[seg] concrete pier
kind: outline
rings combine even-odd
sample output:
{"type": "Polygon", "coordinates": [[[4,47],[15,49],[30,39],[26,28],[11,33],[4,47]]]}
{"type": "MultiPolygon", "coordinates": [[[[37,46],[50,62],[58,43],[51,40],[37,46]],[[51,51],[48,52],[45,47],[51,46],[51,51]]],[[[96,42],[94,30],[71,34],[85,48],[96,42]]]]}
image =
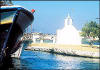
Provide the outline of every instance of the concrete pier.
{"type": "Polygon", "coordinates": [[[89,46],[77,45],[64,45],[50,44],[43,44],[45,43],[41,44],[37,43],[39,44],[33,44],[35,43],[31,44],[25,49],[27,50],[40,51],[48,52],[53,53],[61,54],[66,55],[76,56],[85,57],[96,58],[100,58],[99,53],[99,49],[95,48],[87,47],[89,46]]]}

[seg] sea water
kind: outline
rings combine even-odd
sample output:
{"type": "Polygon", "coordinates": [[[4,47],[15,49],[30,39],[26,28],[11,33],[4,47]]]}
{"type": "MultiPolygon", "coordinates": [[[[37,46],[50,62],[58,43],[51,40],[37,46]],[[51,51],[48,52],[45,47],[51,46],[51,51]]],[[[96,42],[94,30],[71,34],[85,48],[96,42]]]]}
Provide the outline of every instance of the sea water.
{"type": "Polygon", "coordinates": [[[85,69],[92,70],[94,69],[99,70],[99,66],[100,62],[99,64],[99,59],[88,58],[76,57],[66,56],[54,54],[49,53],[45,52],[35,51],[23,51],[21,55],[20,59],[13,58],[12,65],[13,63],[13,69],[23,69],[27,70],[32,69],[85,69]]]}
{"type": "Polygon", "coordinates": [[[91,58],[87,58],[79,57],[66,56],[55,54],[45,52],[37,51],[28,51],[24,50],[25,48],[26,46],[27,48],[27,44],[24,44],[24,47],[20,58],[19,59],[17,58],[12,58],[12,61],[10,61],[10,65],[9,66],[9,62],[7,66],[4,66],[5,68],[10,70],[11,68],[11,70],[14,69],[22,69],[27,70],[32,69],[30,70],[37,69],[72,69],[70,70],[76,69],[80,69],[91,70],[95,70],[93,69],[99,70],[100,68],[99,69],[100,63],[100,59],[91,58]]]}

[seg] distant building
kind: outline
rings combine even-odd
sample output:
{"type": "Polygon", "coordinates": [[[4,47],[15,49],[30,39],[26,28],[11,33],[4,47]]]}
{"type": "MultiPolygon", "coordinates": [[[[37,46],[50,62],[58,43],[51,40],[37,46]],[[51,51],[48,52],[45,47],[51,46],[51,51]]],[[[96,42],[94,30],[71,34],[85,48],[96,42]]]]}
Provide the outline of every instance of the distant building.
{"type": "Polygon", "coordinates": [[[33,34],[31,33],[24,33],[21,39],[24,40],[32,40],[33,38],[33,34]]]}
{"type": "Polygon", "coordinates": [[[22,38],[24,40],[30,40],[34,42],[32,43],[55,43],[56,41],[56,35],[52,34],[45,34],[36,32],[34,33],[25,33],[22,38]]]}
{"type": "Polygon", "coordinates": [[[33,43],[55,43],[56,39],[56,35],[50,34],[37,33],[32,33],[33,37],[33,43]]]}

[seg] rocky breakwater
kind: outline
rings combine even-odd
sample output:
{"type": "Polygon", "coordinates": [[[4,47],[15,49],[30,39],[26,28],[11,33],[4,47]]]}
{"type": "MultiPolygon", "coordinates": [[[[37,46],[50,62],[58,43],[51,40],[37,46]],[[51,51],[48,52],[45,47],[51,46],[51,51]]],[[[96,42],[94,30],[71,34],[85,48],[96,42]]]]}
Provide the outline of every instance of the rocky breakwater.
{"type": "Polygon", "coordinates": [[[40,44],[35,45],[33,44],[34,45],[30,45],[25,49],[27,50],[38,51],[42,51],[47,52],[60,54],[65,55],[75,56],[84,57],[96,58],[100,58],[99,53],[99,49],[88,47],[76,46],[76,47],[72,45],[58,45],[50,44],[46,44],[38,45],[40,44]]]}

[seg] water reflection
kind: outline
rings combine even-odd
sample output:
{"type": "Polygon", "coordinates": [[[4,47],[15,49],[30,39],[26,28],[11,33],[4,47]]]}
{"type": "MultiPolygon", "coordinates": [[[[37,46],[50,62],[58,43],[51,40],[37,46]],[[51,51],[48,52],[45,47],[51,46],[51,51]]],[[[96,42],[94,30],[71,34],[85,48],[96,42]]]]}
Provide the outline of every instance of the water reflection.
{"type": "Polygon", "coordinates": [[[60,55],[52,54],[45,52],[35,52],[29,51],[25,51],[21,53],[23,54],[22,55],[20,59],[13,59],[14,68],[19,69],[99,69],[99,59],[85,58],[78,57],[64,56],[60,55]]]}
{"type": "Polygon", "coordinates": [[[60,63],[60,66],[64,66],[61,68],[70,69],[99,69],[99,62],[100,60],[98,59],[89,58],[75,57],[68,56],[56,55],[58,57],[56,59],[60,60],[58,61],[62,61],[64,62],[60,63]]]}

